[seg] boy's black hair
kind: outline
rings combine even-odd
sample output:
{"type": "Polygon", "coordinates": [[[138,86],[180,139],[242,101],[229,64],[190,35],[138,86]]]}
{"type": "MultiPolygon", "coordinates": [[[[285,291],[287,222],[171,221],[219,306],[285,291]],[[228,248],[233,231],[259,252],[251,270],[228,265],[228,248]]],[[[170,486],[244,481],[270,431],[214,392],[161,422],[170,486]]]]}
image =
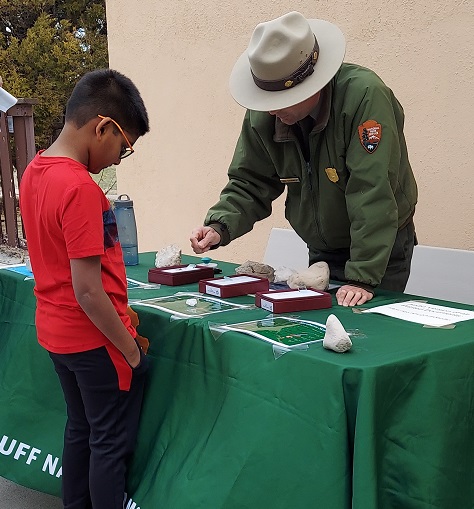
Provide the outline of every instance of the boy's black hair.
{"type": "Polygon", "coordinates": [[[142,136],[149,131],[149,123],[148,116],[145,106],[138,90],[131,80],[119,72],[111,69],[99,69],[86,73],[76,84],[66,106],[66,113],[65,118],[66,122],[73,122],[79,129],[98,115],[108,116],[118,122],[123,129],[138,136],[142,136]]]}

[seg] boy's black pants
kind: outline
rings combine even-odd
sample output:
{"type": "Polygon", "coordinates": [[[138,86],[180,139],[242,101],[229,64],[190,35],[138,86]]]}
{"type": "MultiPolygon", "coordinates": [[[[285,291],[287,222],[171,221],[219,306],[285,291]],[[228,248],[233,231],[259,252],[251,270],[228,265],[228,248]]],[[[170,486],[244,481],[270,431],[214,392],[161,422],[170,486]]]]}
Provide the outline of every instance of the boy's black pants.
{"type": "Polygon", "coordinates": [[[135,445],[148,360],[143,354],[139,365],[134,370],[129,366],[120,352],[111,344],[107,346],[81,353],[63,354],[49,353],[53,362],[61,384],[67,406],[67,421],[65,431],[62,470],[62,496],[65,509],[123,509],[125,485],[126,465],[135,445]]]}

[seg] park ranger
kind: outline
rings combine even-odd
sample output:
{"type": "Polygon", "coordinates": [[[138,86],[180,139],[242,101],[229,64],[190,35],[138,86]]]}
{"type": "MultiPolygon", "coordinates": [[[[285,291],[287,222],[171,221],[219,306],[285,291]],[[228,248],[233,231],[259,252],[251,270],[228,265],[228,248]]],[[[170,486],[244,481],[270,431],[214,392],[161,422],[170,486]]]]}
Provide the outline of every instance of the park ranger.
{"type": "Polygon", "coordinates": [[[194,251],[199,254],[226,244],[250,231],[255,222],[270,216],[273,201],[286,190],[285,215],[292,227],[309,247],[309,265],[321,260],[329,263],[331,279],[343,282],[336,295],[339,304],[347,306],[359,305],[371,299],[376,287],[403,292],[409,275],[412,253],[416,240],[413,219],[417,197],[417,187],[409,162],[403,129],[404,119],[403,110],[393,93],[373,71],[358,65],[343,62],[346,40],[338,27],[326,21],[306,18],[298,12],[291,12],[274,20],[262,23],[255,28],[248,47],[235,64],[230,79],[230,89],[235,101],[247,108],[241,132],[228,173],[228,181],[218,201],[209,211],[202,226],[193,230],[190,241],[194,251]]]}

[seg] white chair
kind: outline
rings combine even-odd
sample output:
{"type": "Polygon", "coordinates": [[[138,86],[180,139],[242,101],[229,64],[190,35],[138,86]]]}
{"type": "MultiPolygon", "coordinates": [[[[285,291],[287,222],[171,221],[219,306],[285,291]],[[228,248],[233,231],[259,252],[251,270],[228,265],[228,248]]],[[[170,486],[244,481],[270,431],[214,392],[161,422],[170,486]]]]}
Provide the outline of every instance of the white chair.
{"type": "Polygon", "coordinates": [[[418,245],[414,249],[410,276],[404,293],[468,304],[474,304],[474,251],[418,245]]]}
{"type": "Polygon", "coordinates": [[[299,270],[308,267],[309,260],[308,249],[304,241],[298,236],[294,230],[281,228],[272,228],[267,244],[263,260],[264,263],[276,268],[283,266],[299,270]]]}

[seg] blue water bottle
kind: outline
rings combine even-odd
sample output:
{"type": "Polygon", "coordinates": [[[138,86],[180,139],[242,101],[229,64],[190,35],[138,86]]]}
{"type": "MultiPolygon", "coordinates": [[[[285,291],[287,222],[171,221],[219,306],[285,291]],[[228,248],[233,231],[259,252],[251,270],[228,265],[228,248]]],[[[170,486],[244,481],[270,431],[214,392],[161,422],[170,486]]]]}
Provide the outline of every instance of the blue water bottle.
{"type": "Polygon", "coordinates": [[[119,239],[123,253],[124,264],[127,266],[134,265],[138,265],[138,251],[137,230],[133,206],[133,202],[127,194],[121,194],[114,202],[114,210],[118,232],[119,239]]]}

